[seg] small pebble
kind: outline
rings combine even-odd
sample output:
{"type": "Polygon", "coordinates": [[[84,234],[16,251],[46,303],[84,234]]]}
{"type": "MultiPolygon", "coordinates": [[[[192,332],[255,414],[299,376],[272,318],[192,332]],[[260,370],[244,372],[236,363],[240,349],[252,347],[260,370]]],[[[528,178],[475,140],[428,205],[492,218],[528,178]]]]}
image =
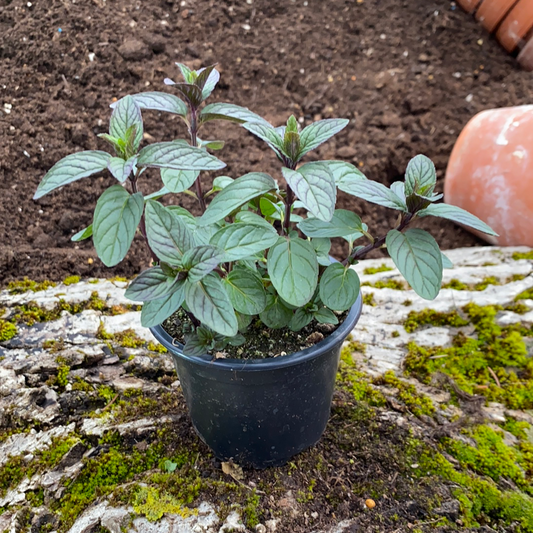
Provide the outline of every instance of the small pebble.
{"type": "Polygon", "coordinates": [[[371,499],[367,499],[365,502],[366,507],[370,509],[373,509],[376,505],[375,501],[371,499]]]}
{"type": "Polygon", "coordinates": [[[251,26],[248,24],[243,24],[242,27],[245,31],[249,31],[251,30],[251,26]]]}
{"type": "Polygon", "coordinates": [[[465,98],[466,102],[470,103],[471,101],[472,103],[473,98],[473,94],[468,94],[465,98]]]}

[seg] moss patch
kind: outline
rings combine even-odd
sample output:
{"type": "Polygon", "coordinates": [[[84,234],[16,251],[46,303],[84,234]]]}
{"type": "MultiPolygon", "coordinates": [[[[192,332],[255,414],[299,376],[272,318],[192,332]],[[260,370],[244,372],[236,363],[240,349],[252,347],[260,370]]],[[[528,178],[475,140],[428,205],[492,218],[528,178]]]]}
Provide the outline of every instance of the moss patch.
{"type": "Polygon", "coordinates": [[[388,280],[379,280],[373,283],[365,282],[360,285],[365,286],[369,286],[380,289],[387,288],[395,290],[406,290],[406,284],[398,280],[390,279],[388,280]]]}
{"type": "Polygon", "coordinates": [[[57,283],[49,281],[38,282],[25,278],[22,280],[9,282],[7,287],[10,294],[21,294],[29,291],[34,292],[43,291],[50,288],[56,287],[57,283]]]}
{"type": "Polygon", "coordinates": [[[0,342],[10,341],[18,332],[17,327],[13,324],[7,321],[0,319],[0,342]]]}
{"type": "Polygon", "coordinates": [[[372,275],[378,273],[389,271],[391,271],[394,269],[391,267],[389,267],[383,263],[380,266],[376,267],[369,267],[364,269],[363,274],[368,275],[372,275]]]}
{"type": "Polygon", "coordinates": [[[426,309],[419,312],[411,311],[404,323],[404,328],[408,333],[412,333],[422,325],[443,326],[460,327],[468,325],[469,321],[460,316],[457,311],[445,312],[440,312],[430,309],[426,309]]]}
{"type": "Polygon", "coordinates": [[[75,284],[80,282],[80,276],[74,275],[66,277],[63,281],[63,284],[68,286],[69,285],[75,284]]]}
{"type": "Polygon", "coordinates": [[[514,252],[512,256],[513,260],[523,260],[521,259],[529,260],[533,260],[533,250],[532,250],[528,252],[514,252]]]}
{"type": "Polygon", "coordinates": [[[515,301],[517,301],[527,299],[533,299],[533,288],[529,288],[531,289],[528,289],[519,294],[515,297],[515,301]]]}

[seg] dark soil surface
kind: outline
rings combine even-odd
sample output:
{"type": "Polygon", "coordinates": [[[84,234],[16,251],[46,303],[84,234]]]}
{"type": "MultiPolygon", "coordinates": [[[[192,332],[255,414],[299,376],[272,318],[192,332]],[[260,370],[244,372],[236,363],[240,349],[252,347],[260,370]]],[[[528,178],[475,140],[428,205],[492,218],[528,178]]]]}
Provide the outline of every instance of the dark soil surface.
{"type": "MultiPolygon", "coordinates": [[[[149,2],[126,0],[50,0],[43,2],[20,0],[0,0],[0,247],[0,282],[23,278],[58,280],[72,274],[90,276],[135,275],[149,260],[139,238],[125,261],[110,271],[99,262],[90,242],[77,245],[69,241],[72,234],[90,223],[97,197],[113,179],[106,176],[85,179],[34,202],[32,196],[41,177],[57,160],[76,150],[107,149],[96,134],[107,131],[110,102],[126,94],[148,90],[166,90],[162,81],[165,77],[177,78],[176,60],[195,68],[217,62],[223,78],[213,98],[246,106],[279,126],[291,113],[308,121],[330,117],[348,117],[352,121],[344,131],[317,151],[317,158],[343,158],[360,166],[368,177],[388,184],[400,178],[410,157],[423,152],[437,163],[440,190],[448,156],[461,129],[475,113],[487,108],[531,103],[531,78],[472,19],[447,0],[400,1],[396,0],[247,0],[156,0],[149,2]]],[[[275,156],[238,126],[217,124],[209,134],[228,141],[220,156],[228,165],[224,172],[234,177],[256,169],[280,176],[275,156]]],[[[339,206],[356,210],[378,236],[394,223],[395,214],[352,198],[342,197],[339,206]]],[[[481,244],[474,237],[450,223],[424,219],[423,226],[433,233],[444,249],[481,244]]],[[[185,134],[178,118],[146,112],[146,130],[157,141],[185,134]]],[[[159,189],[156,173],[146,178],[143,191],[159,189]]],[[[188,203],[183,194],[174,201],[188,203]]]]}

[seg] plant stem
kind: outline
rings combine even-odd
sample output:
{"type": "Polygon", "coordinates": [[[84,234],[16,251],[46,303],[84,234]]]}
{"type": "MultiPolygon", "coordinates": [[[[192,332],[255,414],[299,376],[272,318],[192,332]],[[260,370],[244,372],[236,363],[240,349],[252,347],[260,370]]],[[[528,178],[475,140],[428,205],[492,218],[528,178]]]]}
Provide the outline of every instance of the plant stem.
{"type": "MultiPolygon", "coordinates": [[[[287,186],[285,203],[286,203],[284,226],[284,229],[286,234],[288,235],[290,228],[290,222],[292,207],[295,197],[294,193],[288,184],[287,186]]],[[[285,161],[286,167],[292,170],[296,169],[297,162],[288,161],[285,161]]]]}
{"type": "MultiPolygon", "coordinates": [[[[385,235],[364,247],[359,249],[354,249],[348,257],[341,262],[345,266],[353,262],[353,261],[361,259],[365,256],[371,251],[380,247],[385,243],[386,239],[386,235],[385,235]]],[[[400,223],[395,229],[398,231],[401,231],[407,227],[414,217],[414,213],[407,213],[402,219],[400,223]]]]}
{"type": "MultiPolygon", "coordinates": [[[[147,247],[151,256],[152,263],[158,263],[160,262],[158,257],[153,250],[150,245],[147,238],[146,226],[145,221],[145,214],[143,209],[143,211],[139,225],[139,228],[144,238],[147,247]]],[[[131,186],[133,195],[138,191],[137,184],[137,180],[138,176],[136,174],[134,177],[129,179],[131,186]]]]}
{"type": "MultiPolygon", "coordinates": [[[[191,106],[190,111],[191,115],[190,126],[189,131],[191,139],[191,146],[197,147],[197,136],[198,130],[197,113],[197,109],[195,106],[191,106]]],[[[199,174],[195,181],[195,185],[196,193],[203,214],[206,209],[206,205],[203,193],[199,174]]]]}

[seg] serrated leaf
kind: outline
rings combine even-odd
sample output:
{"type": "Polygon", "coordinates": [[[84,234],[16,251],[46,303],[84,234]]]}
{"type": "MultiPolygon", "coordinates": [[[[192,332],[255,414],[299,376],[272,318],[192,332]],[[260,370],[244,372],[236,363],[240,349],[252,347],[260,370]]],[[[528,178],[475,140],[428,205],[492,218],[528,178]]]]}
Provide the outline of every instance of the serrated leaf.
{"type": "Polygon", "coordinates": [[[405,177],[405,195],[408,196],[414,193],[418,193],[422,196],[426,196],[431,195],[436,183],[436,171],[433,162],[427,157],[421,154],[419,154],[410,160],[407,167],[405,177]]]}
{"type": "Polygon", "coordinates": [[[314,313],[314,317],[319,323],[326,324],[331,324],[335,325],[339,323],[337,316],[329,308],[323,307],[314,313]]]}
{"type": "Polygon", "coordinates": [[[106,169],[108,162],[111,158],[111,155],[102,151],[84,151],[68,155],[55,164],[46,174],[41,181],[33,198],[35,200],[40,198],[53,190],[106,169]]]}
{"type": "Polygon", "coordinates": [[[262,124],[266,126],[272,127],[267,121],[255,113],[246,108],[228,103],[213,103],[204,107],[200,113],[200,120],[204,122],[217,119],[222,120],[227,120],[241,124],[244,123],[255,123],[262,124]]]}
{"type": "Polygon", "coordinates": [[[249,173],[237,179],[232,183],[223,189],[212,201],[205,212],[199,220],[199,225],[205,226],[219,221],[223,219],[232,212],[249,201],[270,191],[276,189],[277,185],[273,178],[267,174],[263,173],[249,173]]]}
{"type": "MultiPolygon", "coordinates": [[[[187,106],[181,99],[174,95],[168,93],[153,91],[155,92],[148,92],[138,93],[131,96],[140,109],[155,110],[179,115],[183,117],[187,116],[187,106]]],[[[115,108],[118,102],[114,102],[110,107],[115,108]]]]}
{"type": "Polygon", "coordinates": [[[166,188],[171,192],[176,193],[180,193],[190,188],[194,183],[200,173],[199,171],[185,171],[168,168],[161,168],[161,178],[166,188]]]}
{"type": "Polygon", "coordinates": [[[131,282],[125,292],[125,296],[131,300],[144,302],[164,297],[171,291],[176,279],[169,277],[165,274],[160,266],[156,266],[144,271],[131,282]]]}
{"type": "Polygon", "coordinates": [[[208,327],[222,335],[232,337],[238,333],[238,325],[234,310],[223,283],[218,275],[214,274],[209,274],[198,283],[186,283],[186,302],[188,307],[195,317],[208,327]]]}
{"type": "Polygon", "coordinates": [[[298,224],[298,228],[308,237],[328,237],[326,238],[343,237],[353,235],[363,236],[362,230],[364,226],[359,216],[353,212],[341,209],[334,210],[333,216],[329,222],[325,222],[316,218],[307,218],[298,224]]]}
{"type": "Polygon", "coordinates": [[[142,215],[144,206],[142,193],[129,194],[121,185],[115,185],[105,190],[98,200],[94,214],[93,227],[93,240],[98,256],[106,266],[113,266],[122,261],[129,249],[142,215]]]}
{"type": "Polygon", "coordinates": [[[320,298],[327,307],[335,311],[344,311],[353,306],[359,294],[360,288],[360,281],[356,272],[348,266],[344,266],[340,263],[332,263],[326,268],[321,277],[319,285],[319,290],[320,298]]]}
{"type": "Polygon", "coordinates": [[[334,214],[336,199],[336,186],[332,175],[327,166],[320,163],[307,163],[295,171],[286,168],[282,168],[282,174],[291,188],[310,213],[317,218],[326,222],[330,221],[334,214]]]}
{"type": "Polygon", "coordinates": [[[216,170],[226,167],[225,163],[200,148],[190,146],[183,142],[167,142],[155,143],[145,147],[141,150],[138,156],[137,167],[171,168],[179,170],[191,170],[195,171],[210,170],[216,170]]]}
{"type": "Polygon", "coordinates": [[[141,315],[141,325],[144,327],[153,327],[160,324],[180,308],[184,301],[185,295],[185,282],[182,280],[178,280],[172,287],[171,291],[163,297],[156,300],[149,301],[143,304],[141,315]]]}
{"type": "Polygon", "coordinates": [[[313,314],[307,310],[303,308],[298,308],[294,313],[289,324],[289,328],[293,331],[299,331],[309,324],[313,318],[313,314]]]}
{"type": "Polygon", "coordinates": [[[135,153],[138,149],[143,137],[143,123],[140,109],[138,105],[132,97],[128,95],[117,101],[111,116],[109,132],[111,136],[127,141],[127,132],[133,125],[135,128],[135,134],[133,144],[133,153],[135,153]]]}
{"type": "Polygon", "coordinates": [[[437,296],[441,286],[443,265],[441,252],[434,238],[428,233],[419,229],[409,229],[404,233],[394,230],[389,231],[386,238],[387,250],[398,269],[417,294],[426,300],[432,300],[437,296]]]}
{"type": "Polygon", "coordinates": [[[279,238],[277,243],[269,249],[267,261],[268,274],[275,288],[281,297],[288,303],[298,307],[305,305],[312,297],[316,288],[318,279],[318,263],[316,253],[310,243],[300,238],[289,239],[279,238]]]}
{"type": "Polygon", "coordinates": [[[487,234],[489,235],[498,236],[498,234],[484,222],[474,215],[463,209],[452,205],[442,203],[440,204],[430,204],[424,209],[418,212],[417,216],[423,217],[428,216],[433,216],[443,218],[472,228],[487,234]]]}
{"type": "Polygon", "coordinates": [[[222,261],[224,257],[224,251],[216,246],[210,245],[200,245],[189,250],[183,255],[182,264],[184,268],[189,269],[187,280],[190,283],[196,283],[202,279],[216,268],[222,261]]]}
{"type": "Polygon", "coordinates": [[[71,237],[71,241],[78,242],[86,239],[92,237],[93,233],[93,225],[91,224],[86,228],[81,230],[71,237]]]}
{"type": "Polygon", "coordinates": [[[262,281],[257,275],[250,271],[243,268],[234,268],[224,280],[229,298],[235,310],[244,315],[256,315],[260,313],[265,309],[267,301],[266,294],[262,281]]]}
{"type": "Polygon", "coordinates": [[[156,201],[151,200],[146,203],[145,216],[146,230],[148,242],[151,248],[161,260],[174,264],[180,264],[184,253],[194,246],[194,241],[191,233],[184,221],[176,214],[156,201]]]}
{"type": "Polygon", "coordinates": [[[214,89],[218,82],[220,78],[220,74],[215,68],[216,64],[208,67],[200,69],[197,73],[199,74],[195,82],[201,89],[202,93],[202,100],[206,100],[210,95],[214,89]]]}
{"type": "Polygon", "coordinates": [[[275,229],[271,226],[256,225],[239,223],[226,226],[215,233],[209,242],[224,250],[224,261],[228,262],[248,258],[270,247],[276,243],[279,237],[275,229]]]}
{"type": "Polygon", "coordinates": [[[300,135],[300,141],[301,145],[300,158],[305,154],[312,150],[313,150],[346,127],[349,122],[347,119],[326,119],[315,122],[303,129],[300,135]]]}
{"type": "Polygon", "coordinates": [[[259,314],[260,320],[268,327],[272,329],[279,329],[283,327],[286,327],[292,318],[293,312],[285,306],[281,299],[278,295],[267,294],[267,302],[264,311],[259,314]]]}
{"type": "Polygon", "coordinates": [[[124,159],[116,157],[112,157],[109,161],[107,167],[110,172],[120,183],[124,183],[130,175],[135,165],[137,156],[135,155],[125,161],[124,159]]]}
{"type": "Polygon", "coordinates": [[[371,180],[351,180],[342,182],[337,184],[339,189],[347,193],[370,202],[386,207],[402,211],[407,213],[407,207],[403,201],[391,190],[382,184],[371,180]]]}
{"type": "Polygon", "coordinates": [[[260,123],[246,123],[242,125],[244,128],[267,143],[275,152],[275,153],[279,155],[284,152],[284,145],[283,140],[273,127],[271,125],[267,125],[260,123]]]}

